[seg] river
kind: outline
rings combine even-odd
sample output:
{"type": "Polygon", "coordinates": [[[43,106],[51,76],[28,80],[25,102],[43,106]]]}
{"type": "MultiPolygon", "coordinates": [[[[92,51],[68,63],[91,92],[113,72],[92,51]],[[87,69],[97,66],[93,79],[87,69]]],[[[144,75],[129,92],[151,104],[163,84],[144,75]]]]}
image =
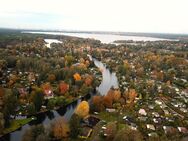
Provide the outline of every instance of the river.
{"type": "MultiPolygon", "coordinates": [[[[33,125],[42,124],[46,126],[53,122],[53,120],[61,116],[65,118],[67,120],[69,120],[74,112],[75,109],[80,102],[85,99],[85,100],[90,101],[93,94],[95,93],[90,93],[90,94],[85,97],[86,98],[81,98],[76,101],[65,107],[63,107],[57,110],[53,110],[45,113],[42,113],[36,116],[37,118],[37,120],[30,122],[30,123],[23,126],[19,129],[18,130],[4,136],[5,137],[0,138],[0,140],[5,141],[21,141],[22,137],[24,133],[29,127],[33,125]]],[[[101,62],[94,58],[93,58],[89,55],[88,55],[91,60],[94,61],[95,66],[102,70],[102,79],[101,83],[97,89],[102,95],[106,94],[108,90],[112,87],[118,87],[117,77],[116,77],[115,73],[111,73],[109,69],[107,69],[105,65],[101,62]]]]}

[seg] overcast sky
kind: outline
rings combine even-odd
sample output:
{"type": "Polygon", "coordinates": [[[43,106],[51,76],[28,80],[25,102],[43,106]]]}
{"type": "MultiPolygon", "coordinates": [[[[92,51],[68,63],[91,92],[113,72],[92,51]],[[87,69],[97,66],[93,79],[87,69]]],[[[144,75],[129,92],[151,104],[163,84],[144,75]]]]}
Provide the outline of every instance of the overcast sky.
{"type": "Polygon", "coordinates": [[[175,33],[188,33],[188,0],[0,0],[0,27],[21,28],[46,29],[59,29],[72,30],[107,31],[114,31],[137,32],[152,32],[175,33]]]}

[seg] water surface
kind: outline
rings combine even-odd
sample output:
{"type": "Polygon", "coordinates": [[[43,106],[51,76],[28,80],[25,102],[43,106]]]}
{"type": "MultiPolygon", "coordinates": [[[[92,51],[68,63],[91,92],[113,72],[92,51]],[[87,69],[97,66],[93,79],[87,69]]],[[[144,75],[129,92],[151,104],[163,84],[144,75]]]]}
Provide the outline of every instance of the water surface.
{"type": "Polygon", "coordinates": [[[65,32],[67,33],[63,32],[35,32],[29,31],[25,31],[21,33],[23,33],[41,34],[56,35],[64,35],[77,37],[84,38],[89,38],[99,40],[103,43],[112,43],[116,40],[125,40],[142,41],[157,41],[166,40],[170,40],[172,39],[158,38],[151,37],[137,36],[130,36],[120,35],[108,34],[104,34],[88,33],[74,33],[70,32],[72,33],[65,32]]]}

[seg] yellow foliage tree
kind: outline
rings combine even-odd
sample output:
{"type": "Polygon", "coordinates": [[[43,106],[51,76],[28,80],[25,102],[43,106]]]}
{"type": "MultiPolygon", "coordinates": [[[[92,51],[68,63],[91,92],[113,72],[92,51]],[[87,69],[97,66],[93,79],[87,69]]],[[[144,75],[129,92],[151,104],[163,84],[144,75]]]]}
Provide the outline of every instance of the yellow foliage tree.
{"type": "Polygon", "coordinates": [[[87,101],[82,101],[77,107],[75,111],[75,112],[78,116],[82,118],[86,117],[89,113],[89,105],[87,101]]]}

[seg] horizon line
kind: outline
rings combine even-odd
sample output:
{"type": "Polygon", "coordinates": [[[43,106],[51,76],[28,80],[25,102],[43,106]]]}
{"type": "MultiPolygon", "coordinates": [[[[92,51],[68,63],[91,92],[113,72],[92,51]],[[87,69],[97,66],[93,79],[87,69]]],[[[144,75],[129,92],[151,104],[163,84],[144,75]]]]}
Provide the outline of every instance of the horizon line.
{"type": "Polygon", "coordinates": [[[0,29],[4,29],[17,30],[26,30],[30,31],[28,30],[33,31],[45,31],[54,32],[52,31],[57,32],[64,32],[62,31],[75,33],[80,32],[85,33],[89,32],[100,33],[128,33],[143,34],[164,34],[179,35],[188,35],[188,33],[176,32],[152,32],[136,31],[115,31],[103,30],[105,31],[99,30],[86,30],[70,29],[57,29],[53,28],[55,29],[49,28],[50,29],[44,28],[24,28],[8,27],[1,27],[0,25],[0,29]]]}

